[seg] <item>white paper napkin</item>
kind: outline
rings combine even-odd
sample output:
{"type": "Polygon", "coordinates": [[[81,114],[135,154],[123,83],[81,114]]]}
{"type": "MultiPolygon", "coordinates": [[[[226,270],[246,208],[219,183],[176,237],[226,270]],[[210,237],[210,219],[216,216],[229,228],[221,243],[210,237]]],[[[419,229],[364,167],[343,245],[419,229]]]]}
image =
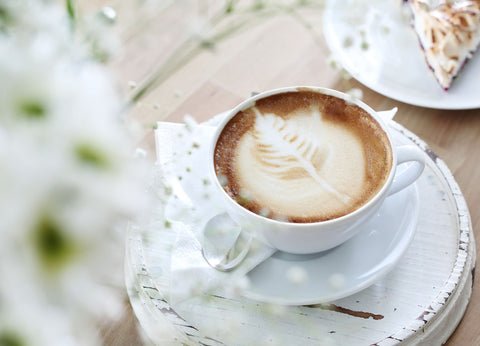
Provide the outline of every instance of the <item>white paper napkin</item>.
{"type": "Polygon", "coordinates": [[[171,250],[171,264],[169,298],[169,303],[173,306],[194,297],[206,294],[220,294],[224,296],[230,296],[235,294],[241,289],[248,285],[246,274],[274,253],[274,250],[258,241],[253,241],[246,259],[234,270],[227,273],[218,271],[210,267],[204,259],[201,252],[202,247],[203,227],[211,217],[224,212],[221,201],[218,197],[218,192],[214,188],[208,173],[208,150],[211,137],[215,128],[207,125],[197,125],[192,120],[185,124],[159,122],[155,132],[157,160],[161,167],[167,189],[172,190],[165,206],[165,219],[170,228],[176,232],[176,240],[171,250]]]}

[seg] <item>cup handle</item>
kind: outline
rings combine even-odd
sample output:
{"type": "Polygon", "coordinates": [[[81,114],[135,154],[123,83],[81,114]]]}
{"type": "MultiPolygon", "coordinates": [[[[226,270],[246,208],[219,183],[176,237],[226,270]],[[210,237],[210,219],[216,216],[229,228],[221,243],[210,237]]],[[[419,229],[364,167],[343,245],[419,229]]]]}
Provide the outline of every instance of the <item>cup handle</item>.
{"type": "Polygon", "coordinates": [[[400,173],[397,172],[394,177],[393,181],[388,193],[389,196],[396,193],[405,188],[414,182],[419,178],[423,171],[425,166],[425,156],[423,152],[419,150],[416,146],[410,145],[407,145],[398,147],[395,148],[397,155],[397,166],[403,163],[410,162],[414,162],[407,169],[400,173]]]}
{"type": "Polygon", "coordinates": [[[230,217],[228,213],[224,212],[214,216],[207,221],[203,228],[202,255],[208,264],[213,268],[220,271],[226,272],[234,269],[244,261],[250,249],[253,237],[251,233],[244,230],[230,217]]]}

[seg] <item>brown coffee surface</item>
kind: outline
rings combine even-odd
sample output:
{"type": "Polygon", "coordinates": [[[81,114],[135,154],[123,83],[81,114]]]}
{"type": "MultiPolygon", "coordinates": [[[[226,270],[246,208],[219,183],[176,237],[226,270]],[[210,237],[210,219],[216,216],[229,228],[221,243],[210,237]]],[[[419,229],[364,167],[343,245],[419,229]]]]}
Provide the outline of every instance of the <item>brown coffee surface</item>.
{"type": "Polygon", "coordinates": [[[378,123],[364,109],[338,98],[306,90],[273,95],[257,101],[255,105],[236,114],[225,126],[217,142],[214,159],[215,169],[226,192],[242,206],[260,215],[277,220],[304,223],[323,221],[337,218],[352,212],[368,202],[384,185],[392,166],[392,155],[388,138],[378,123]]]}

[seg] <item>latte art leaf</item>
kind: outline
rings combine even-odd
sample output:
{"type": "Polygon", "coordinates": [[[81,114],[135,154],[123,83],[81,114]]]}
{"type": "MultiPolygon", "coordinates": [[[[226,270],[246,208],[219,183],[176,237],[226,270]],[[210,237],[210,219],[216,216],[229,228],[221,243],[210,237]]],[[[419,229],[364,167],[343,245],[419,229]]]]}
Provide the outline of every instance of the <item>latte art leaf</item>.
{"type": "MultiPolygon", "coordinates": [[[[351,199],[349,196],[339,191],[329,184],[327,180],[320,176],[318,172],[327,159],[329,154],[329,149],[328,145],[313,137],[301,133],[295,125],[272,113],[263,114],[255,107],[252,108],[256,115],[254,132],[253,133],[261,160],[262,169],[266,170],[268,173],[280,179],[287,179],[295,176],[294,172],[299,170],[307,174],[326,191],[345,204],[349,203],[351,199]]],[[[315,122],[321,121],[319,111],[312,112],[315,122]]]]}

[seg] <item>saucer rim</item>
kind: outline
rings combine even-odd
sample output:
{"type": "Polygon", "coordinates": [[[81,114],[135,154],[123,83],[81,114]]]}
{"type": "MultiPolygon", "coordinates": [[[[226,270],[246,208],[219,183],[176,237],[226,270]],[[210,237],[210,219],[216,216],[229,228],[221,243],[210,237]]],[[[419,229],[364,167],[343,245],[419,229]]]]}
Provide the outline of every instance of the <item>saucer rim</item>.
{"type": "MultiPolygon", "coordinates": [[[[408,229],[408,233],[402,235],[402,240],[406,239],[406,241],[401,241],[393,248],[391,253],[386,255],[381,262],[376,265],[380,268],[365,280],[349,289],[344,289],[338,293],[320,298],[314,299],[299,300],[271,297],[252,292],[249,288],[242,292],[242,296],[259,302],[289,306],[297,306],[321,304],[335,301],[355,294],[369,287],[384,276],[393,270],[399,261],[403,256],[413,240],[416,232],[419,216],[419,209],[420,198],[417,183],[414,183],[406,189],[406,193],[411,194],[414,201],[413,211],[411,215],[408,229]],[[399,247],[404,243],[403,249],[399,247]]],[[[365,232],[361,232],[356,236],[361,236],[365,232]]],[[[330,251],[337,251],[338,248],[335,248],[330,251]]],[[[351,239],[346,242],[353,241],[351,239]]],[[[248,277],[248,273],[245,275],[248,277]]]]}

